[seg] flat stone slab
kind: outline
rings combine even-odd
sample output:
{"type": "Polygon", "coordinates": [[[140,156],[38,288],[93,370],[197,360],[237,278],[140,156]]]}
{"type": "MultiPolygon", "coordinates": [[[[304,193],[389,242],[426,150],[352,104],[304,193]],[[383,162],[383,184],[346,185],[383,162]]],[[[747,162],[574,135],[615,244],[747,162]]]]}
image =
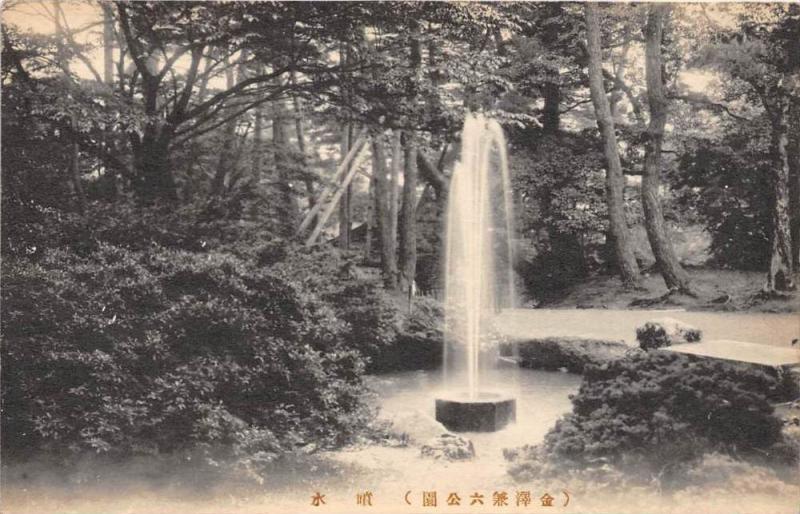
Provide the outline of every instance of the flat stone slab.
{"type": "Polygon", "coordinates": [[[495,325],[502,335],[514,341],[538,339],[550,337],[570,337],[611,341],[623,341],[631,346],[638,346],[635,329],[651,319],[667,316],[701,329],[703,333],[703,340],[737,340],[779,347],[789,348],[792,340],[800,337],[800,325],[797,312],[784,314],[661,310],[566,309],[504,309],[496,319],[495,325]]]}
{"type": "Polygon", "coordinates": [[[493,393],[479,393],[476,398],[468,398],[466,394],[436,399],[435,404],[436,420],[443,424],[447,429],[456,432],[490,432],[500,430],[511,422],[516,420],[516,399],[493,393]]]}
{"type": "Polygon", "coordinates": [[[800,348],[781,347],[731,340],[722,339],[702,342],[682,344],[661,348],[660,351],[670,351],[712,358],[757,364],[775,367],[785,366],[789,367],[800,366],[800,348]]]}

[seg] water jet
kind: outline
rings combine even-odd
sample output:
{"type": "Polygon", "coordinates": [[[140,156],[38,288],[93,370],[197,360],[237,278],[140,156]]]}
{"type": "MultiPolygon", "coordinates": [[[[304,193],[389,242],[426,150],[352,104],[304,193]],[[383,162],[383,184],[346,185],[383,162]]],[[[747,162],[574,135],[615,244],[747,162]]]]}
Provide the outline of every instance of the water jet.
{"type": "Polygon", "coordinates": [[[436,419],[451,431],[497,431],[516,418],[516,400],[505,392],[488,391],[482,381],[487,366],[496,361],[496,349],[485,343],[494,314],[501,309],[514,307],[513,252],[513,208],[504,134],[498,122],[479,114],[466,116],[461,141],[461,154],[452,174],[448,198],[445,247],[445,322],[444,381],[450,392],[436,399],[436,419]]]}

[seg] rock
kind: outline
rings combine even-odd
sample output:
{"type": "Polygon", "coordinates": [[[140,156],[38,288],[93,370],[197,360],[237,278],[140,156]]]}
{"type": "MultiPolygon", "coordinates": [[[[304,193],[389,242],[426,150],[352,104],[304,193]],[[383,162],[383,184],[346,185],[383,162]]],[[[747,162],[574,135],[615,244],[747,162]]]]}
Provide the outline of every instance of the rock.
{"type": "Polygon", "coordinates": [[[444,434],[434,438],[420,448],[422,457],[430,457],[438,460],[443,459],[451,461],[460,460],[469,460],[475,457],[475,451],[472,441],[461,436],[450,434],[444,434]]]}
{"type": "Polygon", "coordinates": [[[724,294],[720,296],[711,300],[710,303],[717,304],[725,304],[731,302],[732,298],[729,294],[724,294]]]}
{"type": "Polygon", "coordinates": [[[700,341],[702,333],[699,329],[672,318],[662,318],[646,322],[643,326],[636,329],[637,340],[641,349],[646,350],[654,349],[677,344],[696,342],[700,341]]]}
{"type": "Polygon", "coordinates": [[[420,411],[416,410],[407,410],[394,413],[385,419],[391,423],[389,430],[392,434],[413,443],[419,443],[448,433],[448,430],[440,422],[420,411]]]}

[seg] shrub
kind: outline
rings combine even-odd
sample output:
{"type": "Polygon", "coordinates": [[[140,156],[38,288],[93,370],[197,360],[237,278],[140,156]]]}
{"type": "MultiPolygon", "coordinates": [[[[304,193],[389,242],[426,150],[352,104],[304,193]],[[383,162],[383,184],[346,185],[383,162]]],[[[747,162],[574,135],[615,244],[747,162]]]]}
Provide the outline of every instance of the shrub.
{"type": "Polygon", "coordinates": [[[317,296],[286,276],[233,255],[214,251],[203,254],[152,247],[147,253],[102,244],[86,258],[64,250],[46,250],[38,261],[3,261],[3,316],[2,434],[4,449],[64,448],[124,452],[161,452],[201,445],[238,445],[269,456],[313,440],[320,446],[340,444],[361,427],[368,417],[361,401],[364,364],[361,354],[348,347],[342,336],[347,328],[317,296]]]}
{"type": "Polygon", "coordinates": [[[427,369],[434,369],[441,366],[443,357],[444,334],[443,330],[444,316],[441,304],[437,301],[428,297],[417,297],[414,301],[411,313],[403,315],[399,326],[397,335],[391,343],[383,347],[380,352],[373,355],[368,366],[368,370],[375,373],[395,371],[427,369]]]}
{"type": "Polygon", "coordinates": [[[746,127],[739,127],[734,131],[726,130],[719,138],[699,140],[688,146],[678,162],[678,168],[672,174],[679,192],[683,210],[697,212],[704,221],[711,238],[710,251],[717,266],[760,271],[768,268],[770,253],[770,235],[772,231],[771,205],[773,196],[770,171],[774,165],[769,138],[764,119],[760,119],[746,127]]]}
{"type": "MultiPolygon", "coordinates": [[[[300,283],[304,289],[313,292],[332,309],[336,317],[344,323],[341,336],[347,347],[356,350],[369,359],[375,358],[397,339],[402,321],[395,303],[379,281],[359,278],[356,272],[357,255],[339,251],[332,248],[320,247],[309,250],[304,248],[288,247],[282,260],[273,266],[273,270],[279,275],[300,283]]],[[[258,252],[260,262],[275,258],[275,244],[263,246],[258,252]]]]}
{"type": "Polygon", "coordinates": [[[637,473],[644,479],[655,476],[668,481],[705,453],[716,451],[721,453],[742,456],[782,451],[781,423],[774,415],[769,399],[778,393],[781,386],[775,378],[761,371],[725,363],[693,360],[684,355],[662,352],[639,353],[601,366],[587,366],[581,388],[573,399],[573,411],[558,421],[555,427],[546,435],[544,444],[515,465],[516,472],[530,474],[538,468],[530,460],[556,462],[568,470],[609,465],[637,473]]]}
{"type": "Polygon", "coordinates": [[[698,329],[671,318],[664,318],[658,320],[648,321],[642,327],[637,327],[636,332],[637,340],[642,350],[650,350],[682,343],[699,342],[703,333],[698,329]]]}
{"type": "Polygon", "coordinates": [[[507,356],[513,355],[513,347],[516,346],[520,361],[519,365],[524,368],[541,369],[554,371],[564,368],[573,373],[583,373],[585,367],[594,364],[601,364],[614,360],[622,358],[630,349],[625,343],[617,341],[600,340],[569,337],[552,337],[527,341],[506,343],[501,346],[501,352],[507,356]]]}

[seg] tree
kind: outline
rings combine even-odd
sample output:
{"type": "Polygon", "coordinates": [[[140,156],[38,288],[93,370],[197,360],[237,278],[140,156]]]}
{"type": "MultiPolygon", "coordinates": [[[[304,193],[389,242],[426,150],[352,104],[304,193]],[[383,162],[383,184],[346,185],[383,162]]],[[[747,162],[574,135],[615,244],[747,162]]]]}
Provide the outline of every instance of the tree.
{"type": "Polygon", "coordinates": [[[380,256],[383,282],[385,287],[390,290],[397,288],[396,227],[391,217],[393,195],[391,190],[393,185],[387,171],[386,161],[385,142],[380,134],[374,133],[372,139],[373,177],[375,188],[375,208],[378,236],[380,243],[380,256]]]}
{"type": "Polygon", "coordinates": [[[800,36],[800,8],[796,5],[773,5],[759,6],[739,14],[736,30],[732,32],[721,31],[720,37],[705,48],[697,62],[716,68],[734,81],[728,88],[734,90],[737,83],[746,85],[746,91],[739,94],[752,103],[759,104],[769,122],[771,138],[771,152],[773,161],[772,186],[772,228],[770,236],[770,258],[764,290],[768,294],[795,289],[793,249],[799,246],[792,241],[791,208],[800,209],[800,189],[791,186],[793,150],[789,135],[790,117],[793,105],[800,97],[798,47],[800,36]]]}
{"type": "Polygon", "coordinates": [[[659,197],[662,147],[667,116],[667,100],[664,93],[662,70],[663,63],[661,48],[665,21],[669,14],[669,6],[660,4],[649,7],[646,25],[644,29],[646,43],[645,64],[648,103],[650,115],[649,125],[644,136],[645,142],[645,159],[642,177],[641,192],[645,218],[645,226],[650,244],[659,270],[669,291],[693,295],[688,275],[679,263],[666,230],[659,197]]]}
{"type": "Polygon", "coordinates": [[[326,5],[256,4],[226,4],[187,2],[179,4],[119,2],[115,4],[124,43],[134,63],[134,72],[122,82],[128,86],[124,93],[134,104],[139,97],[145,121],[143,126],[128,132],[133,152],[134,188],[141,201],[174,200],[177,196],[170,160],[171,152],[178,146],[266,103],[284,99],[293,91],[319,90],[333,83],[333,77],[325,75],[343,67],[329,63],[327,55],[340,16],[326,5]],[[249,61],[265,65],[252,68],[259,71],[233,85],[214,92],[202,101],[198,100],[199,85],[209,77],[218,76],[236,63],[226,63],[226,57],[240,55],[249,49],[249,61]],[[213,55],[212,64],[204,70],[199,70],[203,57],[213,55]],[[291,72],[301,72],[302,80],[287,80],[291,72]],[[180,73],[176,67],[179,62],[185,64],[186,73],[180,73]]]}
{"type": "Polygon", "coordinates": [[[589,62],[589,79],[592,101],[603,140],[603,148],[606,161],[606,194],[608,206],[609,234],[613,241],[617,265],[623,284],[627,286],[633,285],[638,281],[639,270],[630,241],[624,210],[624,179],[618,149],[615,131],[615,124],[603,82],[602,69],[602,52],[597,4],[590,2],[585,4],[587,43],[589,62]]]}
{"type": "Polygon", "coordinates": [[[519,27],[513,27],[511,39],[499,49],[507,58],[508,64],[504,73],[514,85],[514,95],[524,95],[527,99],[542,104],[536,111],[540,124],[534,123],[546,135],[557,135],[561,129],[561,117],[588,102],[582,90],[586,83],[583,73],[584,59],[580,48],[582,11],[574,5],[557,2],[539,3],[506,4],[505,8],[518,20],[519,27]]]}
{"type": "MultiPolygon", "coordinates": [[[[404,180],[402,192],[402,209],[400,215],[400,249],[399,260],[400,280],[399,284],[401,291],[410,290],[416,277],[417,248],[416,214],[417,200],[417,178],[418,174],[417,157],[417,139],[413,132],[406,132],[403,139],[405,168],[403,174],[404,180]]],[[[409,61],[412,69],[418,73],[422,63],[421,46],[418,31],[415,26],[409,45],[410,56],[409,61]]],[[[417,97],[417,88],[413,81],[410,85],[410,94],[412,98],[417,97]]]]}

